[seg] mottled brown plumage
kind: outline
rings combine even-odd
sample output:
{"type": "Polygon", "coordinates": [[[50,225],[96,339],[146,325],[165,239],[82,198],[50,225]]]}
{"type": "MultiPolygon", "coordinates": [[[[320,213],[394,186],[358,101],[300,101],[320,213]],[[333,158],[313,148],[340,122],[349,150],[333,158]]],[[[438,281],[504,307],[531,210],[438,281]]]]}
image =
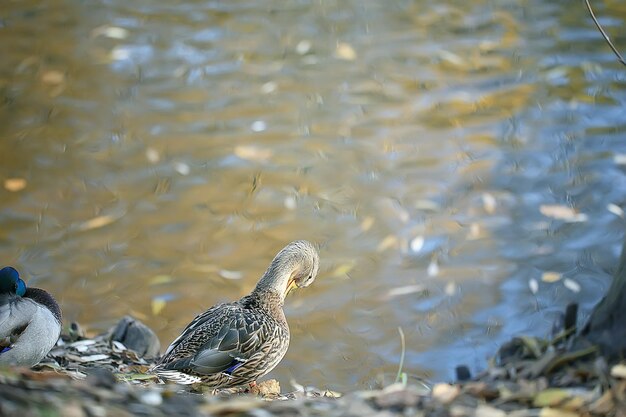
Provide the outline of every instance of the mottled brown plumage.
{"type": "Polygon", "coordinates": [[[251,294],[235,302],[216,305],[195,318],[169,347],[159,362],[152,371],[161,377],[185,384],[202,382],[213,388],[226,388],[253,382],[273,369],[285,355],[289,344],[289,330],[283,310],[284,299],[292,288],[309,286],[313,281],[318,271],[319,259],[315,246],[306,241],[296,241],[289,244],[278,253],[251,294]]]}

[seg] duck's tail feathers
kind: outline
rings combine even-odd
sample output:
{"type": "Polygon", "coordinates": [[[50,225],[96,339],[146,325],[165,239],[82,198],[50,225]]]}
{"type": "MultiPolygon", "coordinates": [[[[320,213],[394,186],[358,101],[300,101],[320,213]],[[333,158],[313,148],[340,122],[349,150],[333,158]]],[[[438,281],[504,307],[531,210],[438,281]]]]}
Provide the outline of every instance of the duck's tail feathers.
{"type": "Polygon", "coordinates": [[[155,374],[159,377],[179,384],[185,385],[189,385],[201,382],[201,378],[184,373],[179,371],[173,370],[169,370],[157,368],[154,368],[150,371],[155,374]]]}

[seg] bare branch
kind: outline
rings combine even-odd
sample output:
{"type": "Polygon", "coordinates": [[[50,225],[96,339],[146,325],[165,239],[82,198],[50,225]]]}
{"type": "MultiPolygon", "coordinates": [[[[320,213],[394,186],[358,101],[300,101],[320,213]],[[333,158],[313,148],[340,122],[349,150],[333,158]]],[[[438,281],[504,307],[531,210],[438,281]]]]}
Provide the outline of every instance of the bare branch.
{"type": "Polygon", "coordinates": [[[593,20],[595,24],[612,50],[615,54],[621,63],[626,66],[626,62],[624,59],[615,47],[606,33],[598,21],[594,13],[590,4],[589,0],[585,0],[586,5],[593,20]]]}

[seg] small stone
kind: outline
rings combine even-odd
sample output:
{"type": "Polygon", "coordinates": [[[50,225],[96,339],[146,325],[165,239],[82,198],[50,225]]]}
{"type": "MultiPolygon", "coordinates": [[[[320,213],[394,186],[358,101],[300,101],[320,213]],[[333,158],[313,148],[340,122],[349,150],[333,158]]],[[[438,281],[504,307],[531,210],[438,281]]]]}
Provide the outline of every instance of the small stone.
{"type": "Polygon", "coordinates": [[[135,351],[141,357],[151,358],[159,355],[160,345],[159,340],[155,333],[148,327],[139,321],[129,316],[124,316],[115,327],[110,330],[110,340],[120,342],[129,349],[135,351]]]}

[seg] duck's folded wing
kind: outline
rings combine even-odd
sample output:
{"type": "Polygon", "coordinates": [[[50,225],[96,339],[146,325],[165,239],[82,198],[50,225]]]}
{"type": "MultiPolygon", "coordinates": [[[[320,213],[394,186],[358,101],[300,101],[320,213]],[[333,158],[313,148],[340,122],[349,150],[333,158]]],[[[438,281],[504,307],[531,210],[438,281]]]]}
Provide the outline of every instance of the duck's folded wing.
{"type": "Polygon", "coordinates": [[[8,299],[6,300],[0,300],[0,339],[2,339],[20,334],[30,322],[37,309],[36,305],[28,300],[22,299],[17,302],[8,299]]]}
{"type": "Polygon", "coordinates": [[[200,320],[200,315],[184,332],[174,349],[168,351],[171,355],[175,355],[177,358],[161,365],[161,369],[174,370],[192,369],[196,374],[207,375],[219,373],[225,373],[230,374],[249,360],[252,355],[263,341],[261,320],[248,311],[239,309],[229,309],[221,319],[213,316],[213,322],[207,318],[200,320]]]}

